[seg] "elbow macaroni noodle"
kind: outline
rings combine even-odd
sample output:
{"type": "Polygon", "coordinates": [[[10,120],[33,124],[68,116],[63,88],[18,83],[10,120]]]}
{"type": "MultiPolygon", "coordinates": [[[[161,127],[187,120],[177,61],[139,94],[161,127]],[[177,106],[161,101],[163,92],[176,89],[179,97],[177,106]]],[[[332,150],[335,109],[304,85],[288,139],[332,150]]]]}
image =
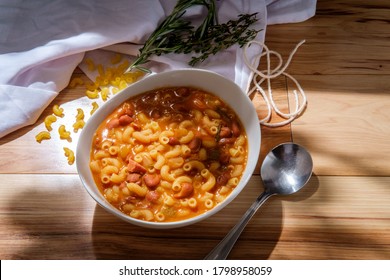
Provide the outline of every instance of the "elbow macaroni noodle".
{"type": "Polygon", "coordinates": [[[70,149],[66,147],[63,148],[64,152],[64,153],[68,160],[68,164],[71,165],[73,164],[75,160],[75,156],[73,151],[70,149]]]}
{"type": "Polygon", "coordinates": [[[53,106],[53,112],[56,116],[61,117],[65,116],[64,115],[64,109],[60,107],[59,108],[59,104],[58,106],[57,104],[53,106]]]}
{"type": "Polygon", "coordinates": [[[41,131],[43,132],[39,132],[35,137],[37,142],[40,143],[44,140],[47,140],[51,139],[51,136],[49,132],[47,131],[41,131]]]}
{"type": "Polygon", "coordinates": [[[67,140],[70,142],[71,142],[71,134],[70,132],[66,130],[65,125],[61,125],[58,129],[58,132],[60,136],[60,139],[67,140]]]}
{"type": "Polygon", "coordinates": [[[69,86],[71,88],[73,88],[79,85],[83,85],[84,83],[84,81],[79,77],[75,77],[70,81],[69,86]]]}
{"type": "Polygon", "coordinates": [[[85,124],[84,117],[84,113],[82,109],[80,108],[77,109],[76,121],[73,125],[74,131],[76,134],[78,131],[78,130],[83,128],[85,124]]]}
{"type": "Polygon", "coordinates": [[[106,199],[119,210],[134,218],[156,222],[167,222],[185,219],[201,214],[213,208],[225,199],[238,184],[244,171],[248,154],[246,134],[237,115],[219,98],[203,90],[187,87],[178,88],[162,88],[144,93],[129,99],[108,116],[96,131],[91,151],[90,168],[97,186],[106,199]],[[124,123],[125,119],[132,120],[124,123]]]}
{"type": "MultiPolygon", "coordinates": [[[[90,58],[85,58],[83,62],[84,62],[90,72],[96,71],[98,74],[95,81],[93,83],[89,82],[85,83],[81,77],[76,76],[71,79],[68,86],[70,88],[74,88],[78,86],[86,86],[85,95],[90,99],[96,99],[101,97],[102,101],[106,101],[110,96],[111,94],[115,94],[120,90],[126,88],[131,83],[135,82],[145,74],[140,71],[134,71],[124,74],[124,71],[129,67],[129,61],[123,58],[122,54],[116,53],[111,60],[111,64],[116,66],[110,67],[105,67],[101,64],[97,64],[90,58]]],[[[46,116],[44,120],[44,124],[47,131],[40,132],[34,137],[39,144],[44,140],[51,139],[52,124],[57,121],[57,117],[63,118],[65,116],[64,109],[57,104],[52,107],[53,114],[46,116]]],[[[83,110],[79,108],[77,110],[76,120],[73,124],[73,129],[75,133],[84,127],[85,123],[83,110]]],[[[62,124],[58,131],[60,139],[71,142],[70,132],[66,130],[62,124]]],[[[68,156],[73,152],[67,147],[66,155],[69,164],[74,164],[74,155],[68,156]]],[[[90,116],[100,107],[96,101],[91,103],[92,110],[90,112],[90,116]]]]}
{"type": "Polygon", "coordinates": [[[52,129],[51,124],[52,126],[52,123],[56,122],[57,119],[56,116],[52,115],[48,115],[44,120],[45,126],[48,131],[51,131],[52,129]]]}

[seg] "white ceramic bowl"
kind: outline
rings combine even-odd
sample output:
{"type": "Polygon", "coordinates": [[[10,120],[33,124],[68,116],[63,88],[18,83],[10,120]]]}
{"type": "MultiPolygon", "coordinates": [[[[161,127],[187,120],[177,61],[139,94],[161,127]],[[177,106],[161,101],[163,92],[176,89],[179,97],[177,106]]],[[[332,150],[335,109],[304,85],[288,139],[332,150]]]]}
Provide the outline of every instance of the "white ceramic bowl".
{"type": "Polygon", "coordinates": [[[198,222],[215,214],[231,202],[242,190],[246,185],[251,177],[257,163],[260,150],[261,136],[257,113],[251,101],[243,91],[232,81],[216,73],[204,70],[192,69],[185,69],[166,72],[149,76],[133,84],[110,99],[100,108],[95,113],[88,121],[82,131],[78,142],[76,154],[76,164],[79,175],[84,186],[87,191],[98,204],[109,212],[122,219],[133,224],[145,227],[162,229],[180,227],[192,224],[198,222]],[[211,210],[198,216],[184,220],[175,222],[149,222],[136,219],[129,216],[121,212],[111,205],[102,195],[95,184],[89,165],[93,136],[98,127],[108,115],[114,111],[118,106],[128,99],[134,96],[147,91],[162,87],[170,87],[173,86],[187,86],[199,88],[214,94],[222,99],[236,112],[244,126],[248,140],[248,161],[240,182],[226,199],[211,210]]]}

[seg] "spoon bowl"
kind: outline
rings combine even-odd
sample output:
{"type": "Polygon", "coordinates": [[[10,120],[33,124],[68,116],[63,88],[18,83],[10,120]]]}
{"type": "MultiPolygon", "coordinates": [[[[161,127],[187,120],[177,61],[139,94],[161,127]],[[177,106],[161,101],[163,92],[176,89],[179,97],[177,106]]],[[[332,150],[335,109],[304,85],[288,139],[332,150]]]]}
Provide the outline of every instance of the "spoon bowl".
{"type": "Polygon", "coordinates": [[[260,172],[264,187],[264,191],[256,200],[246,212],[241,219],[230,231],[225,237],[204,259],[226,259],[227,257],[244,228],[256,212],[267,199],[274,195],[287,195],[292,194],[300,190],[309,180],[312,174],[313,166],[313,161],[308,151],[300,145],[293,143],[284,143],[275,147],[268,153],[263,162],[260,172]]]}
{"type": "Polygon", "coordinates": [[[313,165],[312,159],[308,151],[301,146],[293,143],[283,143],[272,149],[264,159],[260,172],[264,187],[266,191],[273,194],[286,195],[292,194],[300,190],[307,182],[310,178],[312,173],[313,165]]]}

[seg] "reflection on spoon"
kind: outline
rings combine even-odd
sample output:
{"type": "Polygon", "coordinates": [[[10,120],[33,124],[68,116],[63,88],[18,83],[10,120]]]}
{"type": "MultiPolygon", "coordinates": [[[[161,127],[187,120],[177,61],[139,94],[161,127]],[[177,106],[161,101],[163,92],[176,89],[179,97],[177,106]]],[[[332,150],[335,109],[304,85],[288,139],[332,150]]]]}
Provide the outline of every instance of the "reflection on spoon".
{"type": "Polygon", "coordinates": [[[274,195],[287,195],[292,194],[300,190],[308,181],[312,174],[313,166],[313,162],[311,157],[307,150],[301,146],[293,143],[283,143],[272,149],[264,159],[260,172],[264,187],[264,191],[256,200],[246,212],[241,219],[230,231],[225,237],[204,259],[226,259],[227,257],[244,228],[256,212],[267,199],[274,195]]]}

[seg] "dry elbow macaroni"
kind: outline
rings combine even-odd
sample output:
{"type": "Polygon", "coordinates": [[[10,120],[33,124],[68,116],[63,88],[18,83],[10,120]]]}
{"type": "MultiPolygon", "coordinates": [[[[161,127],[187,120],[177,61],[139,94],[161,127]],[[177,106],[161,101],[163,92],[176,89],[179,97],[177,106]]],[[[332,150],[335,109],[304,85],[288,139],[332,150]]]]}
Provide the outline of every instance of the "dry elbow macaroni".
{"type": "Polygon", "coordinates": [[[92,105],[92,110],[90,111],[90,115],[91,115],[96,112],[96,111],[99,107],[100,106],[96,103],[98,102],[93,102],[92,105]]]}
{"type": "Polygon", "coordinates": [[[157,222],[166,222],[184,219],[198,215],[213,208],[225,199],[237,185],[245,168],[248,152],[246,135],[237,115],[216,96],[198,89],[182,87],[184,88],[161,88],[134,97],[123,104],[105,119],[96,131],[91,152],[90,167],[97,185],[101,192],[110,203],[121,211],[134,218],[157,222]]]}
{"type": "Polygon", "coordinates": [[[52,129],[52,123],[56,122],[57,119],[56,116],[52,115],[48,115],[44,120],[45,126],[48,131],[51,131],[52,129]]]}
{"type": "Polygon", "coordinates": [[[61,125],[58,129],[58,134],[59,132],[60,139],[67,140],[70,142],[71,142],[71,134],[70,132],[66,130],[65,125],[61,125]]]}
{"type": "Polygon", "coordinates": [[[51,136],[49,132],[47,131],[41,131],[43,132],[39,132],[35,137],[35,138],[38,143],[41,143],[42,140],[46,140],[51,139],[51,136]]]}
{"type": "Polygon", "coordinates": [[[61,117],[65,116],[64,115],[64,109],[60,107],[59,108],[59,104],[58,106],[57,104],[53,106],[53,112],[56,116],[61,117]]]}
{"type": "Polygon", "coordinates": [[[82,109],[80,108],[78,108],[77,111],[76,120],[74,124],[73,123],[74,132],[77,133],[79,129],[81,129],[83,128],[85,124],[84,117],[84,113],[82,109]]]}
{"type": "MultiPolygon", "coordinates": [[[[86,64],[89,71],[97,71],[98,75],[93,83],[85,83],[81,77],[73,77],[68,84],[69,88],[74,88],[78,86],[85,85],[86,89],[85,94],[89,99],[96,99],[100,97],[105,102],[111,94],[115,94],[120,90],[126,88],[129,84],[134,82],[141,78],[144,74],[142,71],[134,71],[130,73],[123,74],[129,65],[129,61],[123,59],[122,55],[116,53],[111,60],[111,64],[116,65],[115,67],[103,67],[103,65],[97,64],[90,58],[85,58],[84,63],[86,64]]],[[[57,104],[52,107],[53,114],[46,116],[44,120],[44,124],[47,131],[40,132],[34,137],[39,144],[44,140],[51,139],[50,131],[52,131],[52,124],[57,121],[57,117],[63,118],[65,116],[63,107],[62,108],[57,104]]],[[[85,124],[83,109],[78,108],[75,122],[73,124],[73,129],[76,134],[85,124]]],[[[60,125],[58,129],[59,137],[63,140],[72,141],[70,132],[66,130],[64,125],[60,125]]],[[[74,153],[68,148],[63,147],[69,164],[74,164],[74,153]]],[[[89,114],[92,115],[99,107],[97,102],[91,102],[92,109],[89,114]]],[[[121,148],[120,153],[124,152],[124,148],[121,148]]],[[[129,137],[129,130],[125,136],[129,137]]],[[[123,174],[122,176],[118,178],[123,178],[123,174]]]]}
{"type": "Polygon", "coordinates": [[[83,85],[84,83],[84,81],[79,77],[75,77],[70,81],[69,86],[71,88],[73,88],[79,85],[83,85]]]}
{"type": "Polygon", "coordinates": [[[63,148],[64,152],[64,153],[68,160],[68,164],[71,165],[73,164],[75,160],[75,156],[73,151],[70,149],[66,147],[63,148]]]}

